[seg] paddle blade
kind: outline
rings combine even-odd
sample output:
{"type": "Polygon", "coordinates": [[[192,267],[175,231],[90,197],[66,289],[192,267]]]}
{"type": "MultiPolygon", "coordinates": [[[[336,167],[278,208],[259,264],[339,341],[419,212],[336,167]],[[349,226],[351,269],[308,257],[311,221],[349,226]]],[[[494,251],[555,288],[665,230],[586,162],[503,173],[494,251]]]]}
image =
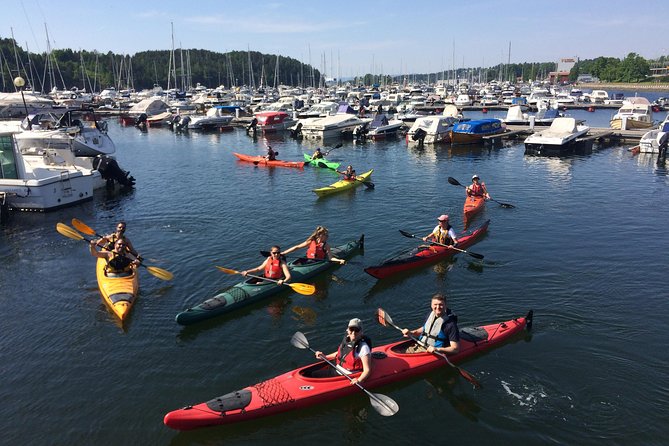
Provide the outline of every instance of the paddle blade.
{"type": "Polygon", "coordinates": [[[455,179],[452,177],[448,177],[448,182],[453,185],[460,186],[461,186],[465,187],[455,179]]]}
{"type": "Polygon", "coordinates": [[[389,315],[381,308],[377,308],[377,316],[378,322],[382,325],[386,327],[393,326],[393,322],[389,315]]]}
{"type": "Polygon", "coordinates": [[[290,287],[295,291],[300,294],[305,295],[313,295],[316,291],[316,290],[315,286],[309,284],[303,283],[284,283],[284,285],[286,285],[290,287]]]}
{"type": "Polygon", "coordinates": [[[375,184],[370,181],[362,181],[363,184],[369,189],[375,189],[375,184]]]}
{"type": "Polygon", "coordinates": [[[502,206],[500,207],[507,208],[515,208],[515,206],[509,203],[507,203],[497,202],[502,206]]]}
{"type": "Polygon", "coordinates": [[[298,348],[303,349],[307,349],[309,348],[309,344],[307,339],[305,335],[301,332],[297,331],[298,332],[295,332],[290,341],[292,345],[298,348]]]}
{"type": "Polygon", "coordinates": [[[472,375],[468,372],[461,368],[457,367],[456,367],[458,370],[461,376],[471,383],[474,387],[476,389],[480,389],[481,385],[479,381],[472,375]]]}
{"type": "Polygon", "coordinates": [[[410,238],[418,238],[418,237],[412,234],[402,230],[399,230],[400,233],[404,236],[410,238]]]}
{"type": "Polygon", "coordinates": [[[90,227],[80,220],[73,218],[71,222],[75,229],[82,233],[89,235],[96,236],[97,236],[97,234],[95,230],[90,227]]]}
{"type": "Polygon", "coordinates": [[[162,280],[169,281],[173,279],[173,274],[170,272],[164,269],[158,267],[152,266],[147,266],[146,268],[149,273],[158,278],[162,280]]]}
{"type": "Polygon", "coordinates": [[[240,272],[236,270],[222,267],[218,266],[215,267],[226,274],[239,274],[240,272]]]}
{"type": "Polygon", "coordinates": [[[72,239],[77,240],[85,240],[85,238],[75,230],[66,225],[62,223],[57,223],[56,228],[57,230],[60,234],[72,239]]]}
{"type": "Polygon", "coordinates": [[[385,416],[391,416],[395,414],[399,411],[399,405],[391,398],[386,395],[368,392],[370,396],[370,402],[372,406],[380,415],[385,416]]]}
{"type": "Polygon", "coordinates": [[[472,257],[480,260],[484,259],[484,255],[472,252],[467,251],[463,251],[465,252],[472,257]]]}

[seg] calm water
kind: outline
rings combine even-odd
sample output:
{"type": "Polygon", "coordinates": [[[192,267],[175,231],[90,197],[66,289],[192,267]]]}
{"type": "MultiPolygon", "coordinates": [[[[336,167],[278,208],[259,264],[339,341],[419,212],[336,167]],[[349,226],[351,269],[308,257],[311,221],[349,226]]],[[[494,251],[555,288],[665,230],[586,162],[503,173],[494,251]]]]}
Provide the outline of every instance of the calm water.
{"type": "MultiPolygon", "coordinates": [[[[363,171],[373,167],[375,187],[319,199],[309,190],[333,182],[337,177],[326,170],[269,169],[237,162],[230,152],[262,153],[266,140],[253,141],[240,130],[229,133],[177,135],[159,128],[144,133],[109,122],[121,165],[137,177],[137,190],[125,195],[97,193],[94,202],[48,214],[17,214],[0,230],[1,344],[0,424],[6,444],[303,444],[420,443],[447,435],[461,444],[664,444],[669,433],[665,409],[669,404],[669,354],[666,343],[668,257],[669,172],[651,156],[632,157],[625,146],[596,147],[592,154],[563,159],[525,156],[521,142],[494,147],[408,147],[402,140],[361,144],[347,142],[329,156],[363,171]],[[387,419],[374,412],[364,395],[303,411],[236,425],[178,434],[161,424],[165,412],[236,390],[312,361],[312,354],[292,347],[288,340],[297,329],[304,332],[315,349],[334,350],[350,317],[361,317],[376,345],[398,339],[396,331],[379,326],[372,318],[377,306],[386,309],[400,326],[419,326],[427,315],[429,295],[444,291],[462,326],[508,319],[535,309],[533,333],[461,365],[484,383],[478,392],[446,367],[424,377],[376,390],[398,401],[401,412],[387,419]],[[216,271],[215,265],[244,270],[263,261],[258,252],[277,242],[285,247],[302,241],[318,223],[330,227],[333,245],[366,234],[365,253],[315,281],[319,293],[308,297],[288,292],[227,316],[185,328],[174,323],[174,315],[240,280],[216,271]],[[398,229],[427,234],[439,214],[450,213],[457,230],[462,228],[463,189],[447,184],[448,175],[465,184],[474,172],[481,176],[495,198],[518,206],[508,210],[491,203],[477,220],[491,219],[490,233],[470,250],[486,255],[482,264],[465,255],[379,283],[362,269],[417,243],[400,235],[398,229]],[[101,232],[111,231],[118,220],[127,220],[130,238],[149,263],[173,271],[176,280],[168,284],[142,272],[140,297],[126,326],[121,328],[103,304],[95,280],[94,261],[84,244],[59,236],[54,225],[77,217],[101,232]]],[[[268,141],[284,159],[299,159],[317,146],[276,136],[268,141]]],[[[585,113],[590,125],[604,125],[612,112],[585,113]]]]}

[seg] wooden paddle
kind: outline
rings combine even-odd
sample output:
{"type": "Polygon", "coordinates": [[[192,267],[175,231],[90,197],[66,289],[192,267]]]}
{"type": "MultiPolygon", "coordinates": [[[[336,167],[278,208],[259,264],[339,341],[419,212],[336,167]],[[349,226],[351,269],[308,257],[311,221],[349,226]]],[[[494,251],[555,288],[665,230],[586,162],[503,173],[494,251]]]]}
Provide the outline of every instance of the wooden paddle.
{"type": "MultiPolygon", "coordinates": [[[[373,393],[364,388],[360,383],[356,382],[355,385],[356,385],[369,396],[372,407],[382,416],[391,416],[395,414],[399,411],[399,405],[391,398],[382,394],[373,393]]],[[[296,347],[302,349],[308,349],[315,353],[317,352],[310,347],[306,336],[302,333],[298,331],[291,337],[291,344],[296,347]]],[[[335,364],[328,360],[325,356],[321,356],[321,359],[334,369],[338,370],[335,364]]],[[[345,376],[351,383],[354,379],[345,374],[341,374],[345,376]]]]}
{"type": "MultiPolygon", "coordinates": [[[[451,245],[442,244],[435,241],[429,241],[429,243],[436,245],[445,247],[450,248],[457,251],[465,253],[475,258],[479,259],[483,259],[484,257],[483,255],[476,253],[464,250],[451,245]]],[[[402,230],[398,230],[402,235],[409,238],[416,238],[422,240],[422,238],[413,234],[407,232],[402,230]]]]}
{"type": "MultiPolygon", "coordinates": [[[[508,203],[504,203],[491,198],[489,200],[497,203],[501,205],[501,207],[508,208],[514,208],[516,207],[512,204],[508,203]]],[[[455,179],[452,177],[448,177],[448,182],[453,185],[460,186],[466,188],[466,186],[465,186],[460,183],[455,179]]]]}
{"type": "MultiPolygon", "coordinates": [[[[459,373],[477,389],[481,388],[481,384],[473,375],[452,363],[446,354],[440,352],[434,351],[433,354],[442,357],[452,367],[458,370],[459,373]]],[[[389,314],[381,308],[378,308],[377,313],[377,319],[380,324],[386,327],[390,326],[395,328],[402,332],[401,328],[394,324],[389,314]]],[[[409,333],[407,336],[418,344],[425,348],[427,348],[426,344],[413,336],[409,333]]]]}
{"type": "MultiPolygon", "coordinates": [[[[291,287],[295,291],[300,294],[305,295],[313,295],[316,290],[315,286],[309,284],[303,283],[290,283],[282,282],[282,284],[291,287]]],[[[218,266],[215,267],[226,274],[241,274],[241,271],[236,270],[218,266]]],[[[262,280],[267,281],[278,283],[278,280],[268,278],[254,275],[250,274],[246,274],[246,276],[262,280]]]]}
{"type": "MultiPolygon", "coordinates": [[[[77,240],[81,240],[90,243],[91,240],[84,237],[78,232],[74,229],[62,223],[57,223],[56,229],[60,234],[72,239],[77,240]]],[[[168,281],[173,279],[173,274],[166,270],[158,267],[152,266],[148,266],[141,262],[140,261],[139,265],[147,269],[148,272],[154,276],[162,280],[168,281]]]]}

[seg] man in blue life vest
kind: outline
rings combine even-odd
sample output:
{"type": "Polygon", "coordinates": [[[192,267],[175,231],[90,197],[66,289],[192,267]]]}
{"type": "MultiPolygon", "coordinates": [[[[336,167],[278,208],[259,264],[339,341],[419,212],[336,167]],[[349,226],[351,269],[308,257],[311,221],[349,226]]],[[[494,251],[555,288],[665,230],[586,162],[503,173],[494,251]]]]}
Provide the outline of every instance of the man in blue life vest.
{"type": "Polygon", "coordinates": [[[438,293],[432,296],[431,303],[431,311],[424,325],[416,329],[412,330],[405,328],[402,331],[406,337],[410,334],[419,339],[420,343],[411,346],[405,351],[408,353],[429,352],[430,353],[437,352],[445,354],[454,354],[459,352],[460,342],[459,330],[457,324],[457,317],[447,306],[446,297],[442,294],[438,293]]]}

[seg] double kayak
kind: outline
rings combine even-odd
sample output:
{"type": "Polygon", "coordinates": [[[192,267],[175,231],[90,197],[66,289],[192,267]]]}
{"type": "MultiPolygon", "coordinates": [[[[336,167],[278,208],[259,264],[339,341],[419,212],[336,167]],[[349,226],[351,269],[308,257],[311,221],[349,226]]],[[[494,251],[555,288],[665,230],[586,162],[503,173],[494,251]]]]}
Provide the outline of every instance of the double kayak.
{"type": "MultiPolygon", "coordinates": [[[[434,245],[423,245],[398,254],[391,258],[384,260],[380,265],[368,267],[363,270],[377,279],[383,279],[394,275],[398,273],[423,266],[452,256],[461,251],[449,247],[434,245]]],[[[475,243],[486,233],[490,220],[486,220],[482,225],[475,229],[468,231],[457,236],[458,243],[457,246],[460,250],[465,249],[475,243]]]]}
{"type": "Polygon", "coordinates": [[[373,169],[366,172],[356,176],[356,180],[341,180],[334,183],[329,186],[313,189],[313,192],[319,196],[324,196],[340,192],[350,189],[354,188],[367,181],[373,172],[373,169]]]}
{"type": "MultiPolygon", "coordinates": [[[[361,392],[344,376],[321,378],[312,377],[314,373],[330,366],[321,361],[285,373],[267,380],[195,405],[190,405],[167,413],[164,418],[164,424],[171,428],[179,430],[190,430],[210,426],[235,423],[297,409],[302,409],[361,392]]],[[[364,388],[370,389],[418,376],[447,364],[443,358],[429,353],[406,353],[406,349],[414,343],[410,339],[372,348],[372,371],[364,382],[364,388]]],[[[463,328],[460,332],[460,352],[448,357],[451,363],[458,363],[474,355],[494,348],[531,327],[534,312],[530,311],[526,316],[487,325],[463,328]]],[[[348,376],[358,377],[359,373],[348,376]]]]}
{"type": "Polygon", "coordinates": [[[270,166],[283,167],[288,167],[303,168],[305,163],[303,162],[288,161],[278,160],[268,160],[261,156],[257,156],[242,154],[237,153],[233,152],[233,155],[237,157],[241,161],[250,162],[256,165],[270,166]]]}
{"type": "Polygon", "coordinates": [[[305,162],[311,165],[316,167],[327,168],[334,170],[340,167],[340,163],[329,161],[324,158],[319,158],[313,159],[309,154],[303,153],[305,162]]]}
{"type": "Polygon", "coordinates": [[[118,275],[105,272],[106,260],[98,257],[96,267],[96,273],[98,285],[105,302],[116,316],[123,322],[129,313],[137,297],[139,288],[139,282],[137,269],[133,268],[128,274],[118,275]]]}
{"type": "Polygon", "coordinates": [[[464,216],[465,220],[467,220],[477,213],[481,211],[485,204],[485,198],[482,196],[467,196],[465,200],[463,208],[464,216]]]}
{"type": "MultiPolygon", "coordinates": [[[[197,305],[177,314],[176,322],[181,325],[189,325],[224,314],[266,298],[290,288],[273,282],[250,278],[212,297],[197,305]]],[[[291,274],[291,282],[301,282],[329,269],[339,264],[328,260],[318,260],[302,258],[298,258],[287,263],[291,274]]],[[[343,259],[348,258],[356,249],[364,247],[364,235],[358,239],[336,247],[331,247],[331,254],[335,257],[343,259]]]]}

